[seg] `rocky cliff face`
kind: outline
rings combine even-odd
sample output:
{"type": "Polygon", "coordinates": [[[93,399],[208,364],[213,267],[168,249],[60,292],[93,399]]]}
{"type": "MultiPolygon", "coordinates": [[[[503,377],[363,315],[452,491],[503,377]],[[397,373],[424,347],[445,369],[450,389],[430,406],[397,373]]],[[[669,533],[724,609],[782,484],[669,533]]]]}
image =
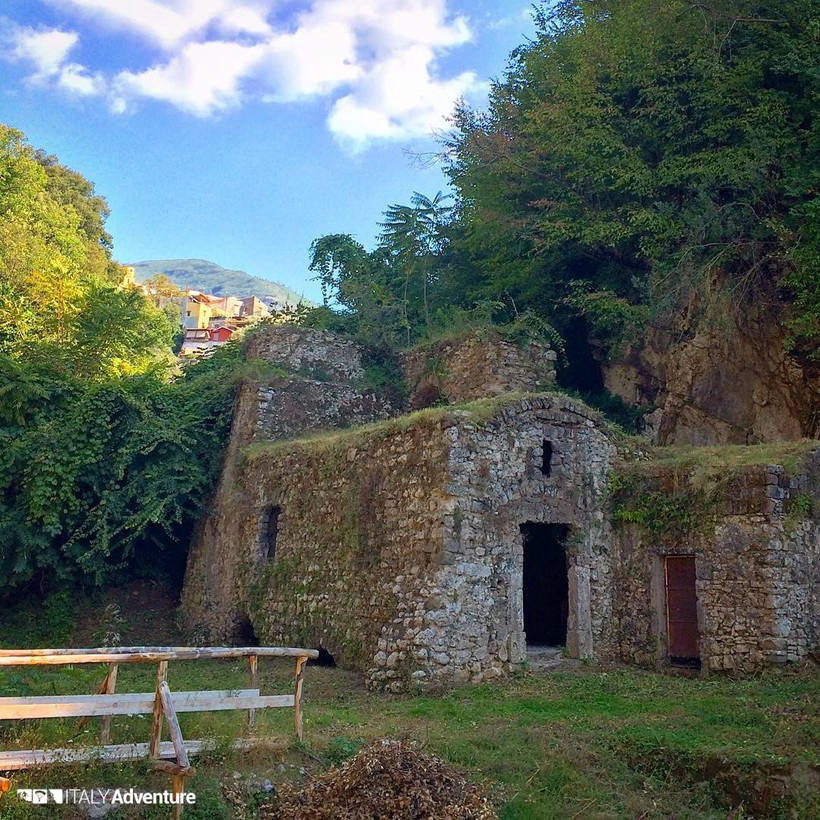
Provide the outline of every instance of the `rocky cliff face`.
{"type": "Polygon", "coordinates": [[[747,314],[740,322],[727,318],[723,327],[689,330],[683,321],[668,329],[650,329],[641,343],[630,348],[622,358],[601,364],[606,388],[629,403],[656,408],[647,415],[647,432],[656,444],[708,444],[747,443],[817,437],[820,433],[820,372],[801,364],[786,352],[782,328],[768,316],[747,314]]]}

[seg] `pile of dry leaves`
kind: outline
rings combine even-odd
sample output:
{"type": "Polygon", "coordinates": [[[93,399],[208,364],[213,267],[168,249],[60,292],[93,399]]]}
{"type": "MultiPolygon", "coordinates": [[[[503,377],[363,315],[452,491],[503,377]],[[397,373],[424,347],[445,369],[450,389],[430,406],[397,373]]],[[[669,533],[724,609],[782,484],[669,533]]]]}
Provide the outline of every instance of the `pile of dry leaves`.
{"type": "Polygon", "coordinates": [[[340,820],[454,820],[494,820],[497,816],[491,805],[476,785],[471,784],[436,757],[421,753],[408,744],[393,740],[378,740],[362,750],[339,768],[328,772],[301,788],[286,785],[278,787],[278,798],[260,812],[260,816],[269,820],[340,820]]]}

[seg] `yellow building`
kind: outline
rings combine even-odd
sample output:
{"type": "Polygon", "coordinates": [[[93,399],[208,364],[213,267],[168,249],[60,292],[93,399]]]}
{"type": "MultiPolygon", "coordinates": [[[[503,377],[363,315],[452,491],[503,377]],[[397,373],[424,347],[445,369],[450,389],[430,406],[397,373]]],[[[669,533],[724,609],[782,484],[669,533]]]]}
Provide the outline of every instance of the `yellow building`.
{"type": "Polygon", "coordinates": [[[123,289],[136,287],[135,272],[135,268],[131,266],[121,266],[122,275],[118,287],[119,289],[123,289]]]}
{"type": "Polygon", "coordinates": [[[183,326],[187,329],[199,329],[208,328],[212,313],[211,307],[206,296],[199,294],[187,294],[183,300],[182,311],[182,320],[183,326]]]}

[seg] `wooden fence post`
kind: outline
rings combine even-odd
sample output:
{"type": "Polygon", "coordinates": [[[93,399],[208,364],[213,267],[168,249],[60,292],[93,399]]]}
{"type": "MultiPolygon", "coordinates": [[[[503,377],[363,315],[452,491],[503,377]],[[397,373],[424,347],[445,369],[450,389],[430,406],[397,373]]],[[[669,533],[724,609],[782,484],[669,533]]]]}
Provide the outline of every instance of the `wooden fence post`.
{"type": "MultiPolygon", "coordinates": [[[[254,655],[250,655],[248,658],[249,664],[249,687],[253,689],[258,689],[258,656],[254,655]]],[[[247,724],[250,729],[255,725],[255,717],[256,713],[254,709],[249,709],[247,716],[247,724]]]]}
{"type": "Polygon", "coordinates": [[[161,704],[161,708],[166,720],[177,760],[176,766],[172,776],[172,791],[176,798],[173,809],[172,816],[175,820],[181,819],[183,809],[182,798],[184,791],[184,778],[193,773],[185,747],[175,708],[171,696],[167,681],[163,680],[158,683],[157,693],[161,704]]]}
{"type": "MultiPolygon", "coordinates": [[[[103,694],[114,694],[116,686],[118,670],[118,665],[114,663],[109,664],[108,672],[104,681],[103,694]]],[[[111,717],[102,717],[101,722],[100,741],[102,745],[108,744],[110,739],[110,731],[111,717]]]]}
{"type": "Polygon", "coordinates": [[[301,704],[301,698],[303,679],[303,668],[307,658],[303,656],[296,658],[295,671],[294,708],[294,725],[296,736],[300,742],[303,738],[303,722],[301,704]]]}
{"type": "Polygon", "coordinates": [[[156,689],[149,746],[149,757],[154,758],[158,758],[159,754],[162,731],[163,712],[160,691],[161,684],[166,681],[167,675],[168,661],[160,661],[158,664],[156,689]]]}

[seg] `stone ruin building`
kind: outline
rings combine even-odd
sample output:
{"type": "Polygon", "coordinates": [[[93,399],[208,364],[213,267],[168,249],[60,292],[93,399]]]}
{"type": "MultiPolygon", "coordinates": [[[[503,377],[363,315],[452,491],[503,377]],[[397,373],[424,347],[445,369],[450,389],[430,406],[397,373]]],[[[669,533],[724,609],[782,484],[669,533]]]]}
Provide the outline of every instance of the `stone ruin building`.
{"type": "Polygon", "coordinates": [[[476,335],[416,348],[391,364],[406,386],[406,395],[383,389],[384,362],[374,364],[361,347],[327,333],[288,326],[265,326],[249,337],[245,356],[258,361],[259,378],[241,387],[220,486],[192,542],[182,598],[182,619],[194,639],[318,646],[339,664],[360,670],[374,689],[436,688],[497,677],[523,664],[534,646],[563,646],[570,657],[629,662],[651,667],[680,664],[712,670],[752,671],[766,664],[806,660],[817,650],[820,450],[810,442],[783,444],[780,462],[767,450],[717,451],[704,447],[685,454],[646,446],[617,432],[596,411],[553,389],[555,353],[540,344],[516,345],[496,335],[476,335]]]}

